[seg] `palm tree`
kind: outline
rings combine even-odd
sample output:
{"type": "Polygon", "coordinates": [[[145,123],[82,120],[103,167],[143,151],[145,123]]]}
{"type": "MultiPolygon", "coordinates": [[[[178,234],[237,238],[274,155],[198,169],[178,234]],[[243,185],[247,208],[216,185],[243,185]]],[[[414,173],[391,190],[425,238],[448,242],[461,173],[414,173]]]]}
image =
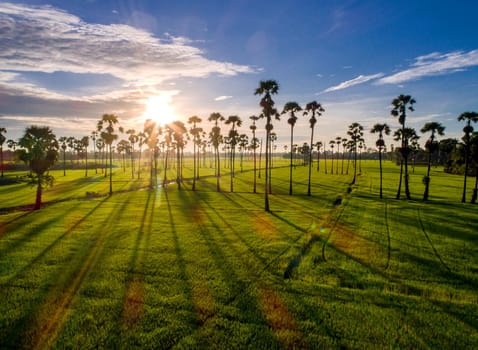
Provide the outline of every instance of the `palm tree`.
{"type": "Polygon", "coordinates": [[[269,198],[268,196],[269,192],[269,174],[270,170],[269,168],[270,146],[270,134],[273,128],[271,119],[273,115],[279,120],[279,116],[277,111],[274,107],[275,102],[273,100],[271,95],[277,94],[279,90],[279,84],[274,80],[268,80],[266,81],[260,81],[259,86],[255,91],[253,95],[262,95],[260,105],[262,108],[262,112],[261,117],[266,118],[266,153],[265,151],[266,156],[265,163],[266,161],[265,172],[265,211],[270,213],[269,198]]]}
{"type": "Polygon", "coordinates": [[[215,166],[216,184],[216,188],[219,193],[220,189],[220,159],[219,146],[222,142],[221,130],[218,124],[220,120],[223,121],[226,119],[219,113],[215,112],[210,114],[208,121],[214,122],[214,126],[213,126],[209,135],[210,136],[210,140],[214,148],[215,154],[215,166]]]}
{"type": "Polygon", "coordinates": [[[335,140],[330,140],[329,143],[331,150],[331,174],[334,174],[334,152],[335,140]]]}
{"type": "Polygon", "coordinates": [[[295,102],[287,102],[285,105],[283,110],[281,114],[289,113],[290,115],[289,120],[288,118],[288,123],[291,127],[290,148],[290,162],[289,191],[289,195],[292,195],[293,189],[292,182],[293,174],[292,176],[293,164],[293,135],[294,127],[298,119],[295,114],[296,113],[302,110],[299,104],[295,102]]]}
{"type": "Polygon", "coordinates": [[[63,152],[63,171],[65,177],[66,175],[66,156],[67,142],[68,138],[64,136],[63,136],[59,138],[58,141],[61,145],[60,146],[63,152]]]}
{"type": "Polygon", "coordinates": [[[2,179],[4,176],[4,164],[3,149],[3,145],[6,140],[6,138],[3,134],[7,132],[6,128],[2,127],[0,127],[0,161],[1,175],[2,179]]]}
{"type": "Polygon", "coordinates": [[[473,191],[473,194],[470,203],[475,204],[478,196],[478,132],[473,132],[471,136],[470,143],[470,154],[472,161],[474,165],[475,179],[475,183],[473,191]]]}
{"type": "Polygon", "coordinates": [[[390,127],[386,124],[375,124],[371,130],[371,133],[378,133],[379,137],[376,142],[376,145],[378,149],[379,153],[379,157],[380,177],[380,196],[381,200],[383,198],[382,191],[382,152],[385,146],[384,137],[383,139],[383,134],[389,135],[390,133],[390,127]]]}
{"type": "MultiPolygon", "coordinates": [[[[407,133],[405,133],[406,114],[407,110],[411,112],[414,111],[413,105],[417,102],[409,95],[399,95],[398,97],[392,100],[392,106],[391,114],[393,117],[397,117],[402,130],[401,135],[401,146],[399,151],[402,156],[404,162],[405,174],[404,172],[405,188],[406,198],[411,199],[409,187],[408,161],[408,157],[410,153],[410,150],[408,142],[407,133]]],[[[398,199],[400,198],[402,175],[402,170],[401,172],[399,185],[396,198],[398,199]]]]}
{"type": "Polygon", "coordinates": [[[126,170],[126,162],[125,158],[126,154],[131,153],[131,149],[129,141],[125,140],[120,140],[117,145],[117,147],[116,149],[120,156],[121,154],[122,158],[122,162],[123,172],[127,171],[126,170]]]}
{"type": "Polygon", "coordinates": [[[247,135],[245,134],[240,134],[238,139],[238,143],[240,148],[240,162],[241,174],[243,171],[243,163],[244,151],[246,150],[249,143],[249,140],[247,135]]]}
{"type": "Polygon", "coordinates": [[[470,142],[470,136],[473,131],[473,127],[471,126],[471,122],[476,123],[478,120],[478,113],[474,112],[464,112],[457,117],[458,121],[466,121],[466,125],[463,130],[465,134],[464,133],[463,139],[465,146],[465,164],[464,183],[462,197],[461,202],[464,203],[466,202],[466,189],[468,172],[469,164],[470,142]]]}
{"type": "Polygon", "coordinates": [[[236,126],[239,127],[242,125],[242,121],[239,116],[233,115],[234,116],[229,116],[225,122],[225,124],[232,124],[231,129],[229,132],[229,139],[231,147],[230,150],[230,191],[233,192],[233,179],[235,175],[235,147],[237,143],[238,139],[238,134],[235,128],[236,126]]]}
{"type": "Polygon", "coordinates": [[[421,131],[422,133],[431,132],[430,138],[427,141],[425,145],[428,153],[427,174],[424,178],[425,189],[423,197],[423,200],[428,200],[429,192],[430,177],[431,159],[432,155],[438,148],[438,142],[435,141],[435,134],[444,135],[445,127],[437,122],[428,122],[422,127],[421,131]]]}
{"type": "Polygon", "coordinates": [[[348,141],[346,138],[342,138],[341,140],[342,144],[342,160],[341,171],[341,175],[345,174],[344,173],[344,164],[346,152],[346,149],[348,141]]]}
{"type": "Polygon", "coordinates": [[[149,186],[152,190],[157,184],[157,162],[158,144],[159,140],[158,139],[160,128],[152,119],[147,119],[144,124],[143,130],[145,136],[144,139],[145,142],[148,147],[150,155],[150,182],[149,186]]]}
{"type": "Polygon", "coordinates": [[[311,134],[310,144],[311,146],[309,152],[309,160],[308,183],[308,190],[307,195],[310,196],[311,194],[311,174],[312,158],[314,130],[314,127],[317,121],[316,115],[318,117],[325,111],[321,104],[316,102],[317,101],[312,101],[306,105],[304,115],[310,115],[309,124],[310,122],[311,134]]]}
{"type": "Polygon", "coordinates": [[[315,143],[315,146],[317,150],[317,171],[321,170],[320,169],[320,152],[323,145],[321,141],[319,141],[315,143]]]}
{"type": "Polygon", "coordinates": [[[89,140],[89,136],[85,136],[80,140],[80,144],[85,155],[85,177],[89,176],[88,175],[88,152],[89,140]]]}
{"type": "Polygon", "coordinates": [[[44,174],[58,161],[59,150],[59,145],[55,135],[49,127],[30,126],[26,129],[24,134],[18,143],[22,148],[19,156],[21,160],[27,162],[32,173],[36,175],[37,190],[36,195],[34,210],[40,209],[41,205],[42,190],[44,185],[51,185],[53,182],[53,176],[44,174]]]}
{"type": "MultiPolygon", "coordinates": [[[[395,131],[393,136],[395,141],[399,141],[404,139],[405,138],[407,139],[407,143],[408,151],[409,154],[413,152],[413,147],[416,147],[419,137],[416,133],[416,131],[412,128],[407,128],[409,127],[402,129],[398,129],[395,131]]],[[[404,158],[405,157],[401,156],[400,167],[400,174],[404,173],[403,172],[404,162],[404,158]]],[[[401,175],[398,188],[398,192],[402,191],[401,190],[401,185],[402,181],[401,180],[402,176],[401,175]]]]}
{"type": "Polygon", "coordinates": [[[184,123],[180,121],[175,121],[170,124],[173,131],[173,138],[176,144],[176,162],[177,162],[176,166],[177,176],[176,181],[178,185],[178,190],[182,189],[181,188],[181,183],[183,179],[182,175],[183,165],[183,154],[184,148],[186,144],[186,140],[185,136],[187,132],[187,129],[184,123]]]}
{"type": "Polygon", "coordinates": [[[129,129],[125,132],[130,136],[128,136],[128,140],[130,144],[131,166],[131,171],[132,179],[134,179],[135,169],[134,155],[135,151],[135,144],[138,142],[139,138],[137,134],[135,129],[129,129]]]}
{"type": "Polygon", "coordinates": [[[101,137],[104,141],[108,148],[109,154],[109,165],[110,171],[109,178],[110,180],[109,193],[111,196],[113,192],[112,187],[112,144],[118,137],[118,135],[114,133],[115,129],[114,127],[118,122],[118,117],[113,114],[103,114],[102,119],[98,122],[97,126],[97,130],[101,133],[101,137]]]}
{"type": "Polygon", "coordinates": [[[253,149],[253,156],[254,170],[253,189],[253,193],[256,193],[257,185],[257,181],[256,174],[257,170],[256,159],[256,150],[258,146],[258,140],[256,137],[256,128],[257,130],[256,122],[259,118],[258,116],[253,115],[249,117],[253,122],[253,124],[249,127],[252,131],[252,136],[251,145],[253,149]]]}
{"type": "Polygon", "coordinates": [[[199,178],[199,154],[197,148],[199,145],[199,135],[204,130],[196,125],[202,121],[202,119],[196,116],[193,116],[188,119],[188,123],[193,125],[189,132],[193,135],[193,179],[192,190],[194,191],[196,187],[196,178],[199,178]]]}
{"type": "Polygon", "coordinates": [[[361,141],[363,138],[363,126],[356,122],[353,122],[349,127],[348,134],[350,137],[350,148],[353,153],[354,157],[354,174],[353,179],[351,183],[352,185],[355,184],[357,175],[357,149],[358,145],[361,141]]]}
{"type": "Polygon", "coordinates": [[[340,152],[340,147],[342,138],[339,136],[337,136],[335,140],[336,142],[337,147],[336,156],[337,157],[336,162],[336,174],[338,175],[339,162],[340,152]]]}
{"type": "Polygon", "coordinates": [[[98,132],[96,131],[92,131],[90,137],[93,142],[94,151],[93,156],[94,154],[94,162],[95,170],[95,174],[97,174],[97,162],[96,145],[96,141],[98,137],[98,132]]]}

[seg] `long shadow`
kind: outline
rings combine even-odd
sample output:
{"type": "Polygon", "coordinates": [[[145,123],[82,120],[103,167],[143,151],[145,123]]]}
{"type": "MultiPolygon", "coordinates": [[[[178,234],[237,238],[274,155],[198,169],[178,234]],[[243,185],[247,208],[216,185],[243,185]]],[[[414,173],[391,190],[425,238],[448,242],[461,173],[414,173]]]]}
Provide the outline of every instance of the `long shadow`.
{"type": "Polygon", "coordinates": [[[51,243],[39,254],[29,263],[26,265],[14,275],[5,283],[0,283],[0,285],[6,286],[11,285],[14,280],[18,279],[19,276],[30,268],[34,266],[49,252],[63,239],[83,223],[87,221],[90,216],[107,200],[105,199],[100,202],[94,207],[84,216],[72,225],[69,229],[59,236],[51,243]]]}
{"type": "MultiPolygon", "coordinates": [[[[86,239],[82,249],[78,250],[71,260],[72,264],[67,267],[61,265],[45,279],[45,283],[38,288],[36,294],[24,308],[22,316],[16,320],[5,334],[6,346],[22,347],[26,348],[37,347],[41,348],[54,341],[72,303],[83,281],[96,262],[99,255],[104,246],[101,242],[106,240],[108,235],[105,235],[105,228],[109,227],[112,223],[126,208],[129,203],[129,199],[115,210],[115,214],[105,217],[103,224],[99,226],[102,234],[96,235],[93,241],[86,239]],[[86,249],[90,254],[85,254],[86,249]]],[[[94,208],[74,226],[75,228],[87,219],[106,199],[94,208]]],[[[66,232],[70,233],[72,229],[66,232]]]]}
{"type": "MultiPolygon", "coordinates": [[[[208,249],[208,251],[221,274],[230,291],[233,291],[228,298],[222,301],[222,305],[231,305],[237,302],[237,306],[243,313],[247,311],[252,313],[251,317],[255,322],[264,325],[268,325],[262,313],[255,297],[249,290],[253,285],[259,281],[261,272],[253,274],[250,279],[246,280],[241,279],[235,272],[237,268],[235,265],[230,263],[228,258],[212,233],[203,223],[197,223],[198,232],[201,236],[208,249]]],[[[211,216],[210,212],[200,208],[202,215],[204,215],[207,223],[213,227],[218,234],[222,231],[221,227],[216,223],[215,219],[211,216]]],[[[182,198],[184,208],[192,208],[196,203],[192,197],[187,197],[183,195],[182,198]]],[[[217,316],[219,311],[217,309],[202,319],[202,324],[217,316]]],[[[221,221],[225,220],[208,204],[206,200],[202,199],[221,221]]],[[[273,334],[269,332],[267,335],[271,341],[277,342],[273,334]]],[[[261,336],[266,336],[263,332],[261,336]]]]}

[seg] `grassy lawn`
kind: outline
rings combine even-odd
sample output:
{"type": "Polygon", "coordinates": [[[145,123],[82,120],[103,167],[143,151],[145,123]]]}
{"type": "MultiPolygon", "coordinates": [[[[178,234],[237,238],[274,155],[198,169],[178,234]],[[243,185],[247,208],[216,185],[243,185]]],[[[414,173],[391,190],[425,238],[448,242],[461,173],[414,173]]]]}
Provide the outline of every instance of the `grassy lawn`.
{"type": "MultiPolygon", "coordinates": [[[[264,212],[263,179],[258,180],[258,194],[252,193],[251,162],[246,162],[242,174],[237,163],[233,194],[229,192],[228,169],[224,169],[218,194],[212,168],[203,168],[194,193],[188,180],[179,192],[175,183],[150,190],[147,170],[133,180],[128,170],[114,169],[113,196],[107,196],[110,182],[100,173],[84,177],[84,170],[55,171],[56,184],[44,192],[45,207],[38,211],[20,210],[34,201],[35,189],[24,183],[0,185],[0,348],[171,348],[184,349],[207,348],[421,348],[428,349],[445,348],[468,349],[478,348],[478,218],[476,205],[460,203],[462,178],[445,174],[438,167],[432,170],[429,202],[422,202],[424,167],[417,167],[411,177],[412,200],[395,200],[399,168],[385,161],[383,201],[378,198],[378,161],[364,161],[356,184],[349,188],[351,175],[334,175],[313,171],[312,196],[307,197],[307,167],[298,166],[294,171],[294,196],[288,196],[289,183],[287,162],[277,160],[272,175],[271,213],[264,212]],[[333,205],[339,195],[343,198],[341,205],[333,205]]],[[[193,171],[186,167],[183,175],[189,178],[193,171]]],[[[175,172],[172,168],[167,178],[174,179],[175,172]]]]}

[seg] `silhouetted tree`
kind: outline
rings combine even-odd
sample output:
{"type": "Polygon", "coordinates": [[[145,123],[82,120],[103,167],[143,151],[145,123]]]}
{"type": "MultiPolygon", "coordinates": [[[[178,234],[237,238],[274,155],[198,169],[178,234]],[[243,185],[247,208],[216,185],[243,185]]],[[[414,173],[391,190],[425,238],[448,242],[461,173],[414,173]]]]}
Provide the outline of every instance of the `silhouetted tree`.
{"type": "MultiPolygon", "coordinates": [[[[398,117],[398,121],[401,126],[402,131],[400,135],[401,139],[401,146],[399,150],[400,153],[404,162],[404,166],[405,174],[404,172],[405,188],[406,198],[411,199],[409,187],[408,160],[409,154],[410,154],[409,141],[405,132],[406,122],[406,115],[407,111],[414,111],[413,105],[417,102],[409,95],[399,95],[398,97],[392,100],[392,106],[391,115],[394,117],[398,117]]],[[[402,175],[402,170],[401,172],[399,185],[396,198],[398,199],[400,198],[402,175]]]]}
{"type": "Polygon", "coordinates": [[[104,114],[100,120],[97,125],[97,129],[100,133],[101,137],[104,141],[108,148],[109,156],[109,165],[110,171],[109,178],[110,180],[109,193],[111,196],[113,192],[112,185],[112,145],[114,141],[119,137],[115,132],[115,126],[118,122],[117,116],[113,114],[104,114]]]}
{"type": "Polygon", "coordinates": [[[428,154],[427,167],[427,174],[423,180],[425,187],[423,198],[423,200],[428,200],[429,194],[430,174],[432,154],[438,150],[438,143],[435,139],[435,134],[444,135],[445,127],[440,124],[441,123],[435,122],[428,122],[422,127],[421,131],[422,133],[431,132],[430,138],[427,141],[425,145],[428,154]]]}
{"type": "Polygon", "coordinates": [[[305,108],[304,115],[309,116],[310,114],[309,124],[310,122],[311,133],[309,155],[308,184],[307,196],[311,196],[311,176],[312,156],[313,148],[314,128],[317,121],[316,115],[319,118],[325,110],[320,104],[315,101],[311,101],[313,102],[308,103],[305,108]]]}
{"type": "Polygon", "coordinates": [[[235,126],[239,127],[242,125],[242,121],[238,115],[232,115],[234,116],[229,116],[225,122],[225,124],[231,124],[231,128],[229,132],[230,154],[229,160],[230,162],[230,192],[234,192],[233,183],[233,179],[235,175],[235,148],[238,141],[238,134],[235,126]]]}
{"type": "Polygon", "coordinates": [[[466,125],[463,130],[464,131],[464,135],[462,139],[464,141],[465,153],[465,164],[464,181],[462,197],[461,202],[464,203],[466,202],[466,189],[468,172],[469,164],[470,140],[471,133],[473,132],[473,127],[471,126],[471,122],[476,123],[478,120],[478,113],[474,112],[464,112],[457,117],[458,121],[465,121],[466,125]]]}
{"type": "Polygon", "coordinates": [[[292,178],[293,180],[293,145],[294,127],[296,123],[298,118],[295,114],[302,110],[299,104],[295,102],[287,102],[285,105],[281,114],[289,113],[288,123],[291,127],[290,140],[290,163],[289,186],[289,195],[292,195],[293,191],[292,178]]]}
{"type": "Polygon", "coordinates": [[[256,122],[259,118],[258,116],[253,115],[249,117],[253,122],[250,128],[252,132],[252,135],[251,146],[253,150],[254,175],[253,184],[253,193],[257,193],[257,179],[256,175],[257,171],[256,156],[256,150],[258,146],[258,140],[256,137],[256,131],[257,129],[256,122]]]}
{"type": "Polygon", "coordinates": [[[200,133],[204,130],[196,125],[202,121],[202,119],[196,116],[193,116],[188,119],[188,123],[193,125],[190,130],[190,133],[193,137],[193,179],[192,190],[194,191],[196,188],[196,179],[199,178],[199,153],[197,149],[199,146],[199,139],[200,133]]]}
{"type": "Polygon", "coordinates": [[[1,176],[3,179],[4,175],[4,164],[3,145],[6,141],[6,137],[3,134],[7,132],[6,128],[2,127],[0,127],[0,162],[1,176]]]}
{"type": "Polygon", "coordinates": [[[216,184],[216,188],[219,193],[220,189],[220,159],[219,146],[222,142],[221,130],[219,126],[219,122],[226,119],[219,113],[215,112],[210,114],[208,121],[214,122],[214,126],[213,126],[209,135],[211,143],[213,146],[215,154],[215,166],[216,184]]]}
{"type": "Polygon", "coordinates": [[[359,144],[363,138],[363,126],[356,122],[353,122],[349,127],[348,134],[350,137],[350,144],[349,146],[354,156],[354,175],[351,184],[355,184],[357,175],[357,149],[359,144]]]}
{"type": "Polygon", "coordinates": [[[375,124],[371,130],[371,133],[378,133],[379,137],[376,142],[376,145],[379,152],[379,157],[380,179],[380,198],[383,198],[382,189],[383,188],[382,183],[383,178],[382,177],[382,152],[385,147],[385,143],[384,141],[383,134],[389,135],[390,133],[390,127],[386,124],[375,124]]]}
{"type": "Polygon", "coordinates": [[[58,160],[59,152],[59,145],[55,135],[49,127],[30,126],[26,129],[24,134],[17,144],[23,148],[18,151],[20,159],[28,164],[32,174],[32,180],[36,181],[37,186],[36,199],[34,208],[35,210],[40,209],[42,200],[42,190],[45,185],[52,185],[53,181],[53,176],[45,174],[56,162],[58,160]]]}
{"type": "Polygon", "coordinates": [[[277,110],[274,107],[275,102],[273,100],[271,95],[277,94],[279,90],[279,84],[274,80],[268,80],[266,81],[260,81],[259,86],[255,91],[253,95],[262,95],[260,105],[262,108],[262,112],[261,117],[266,118],[266,153],[265,151],[266,156],[265,163],[266,161],[265,172],[265,211],[270,213],[269,198],[268,193],[269,195],[270,165],[269,161],[271,150],[270,143],[271,145],[270,134],[273,128],[271,117],[275,116],[277,120],[279,117],[277,110]]]}

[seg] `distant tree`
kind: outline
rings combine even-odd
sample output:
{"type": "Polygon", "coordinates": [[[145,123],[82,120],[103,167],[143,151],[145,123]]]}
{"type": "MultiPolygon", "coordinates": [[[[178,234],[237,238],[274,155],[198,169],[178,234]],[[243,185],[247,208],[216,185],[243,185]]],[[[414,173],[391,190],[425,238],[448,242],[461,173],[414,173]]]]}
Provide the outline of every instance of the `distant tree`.
{"type": "Polygon", "coordinates": [[[379,152],[379,157],[380,179],[380,196],[381,200],[383,198],[382,189],[383,188],[382,183],[382,151],[384,150],[385,146],[384,137],[383,139],[383,134],[388,135],[390,134],[390,127],[386,124],[375,124],[371,130],[371,133],[376,133],[380,134],[376,142],[376,145],[379,152]]]}
{"type": "Polygon", "coordinates": [[[471,161],[474,167],[475,179],[475,183],[473,191],[473,194],[470,203],[475,204],[477,200],[478,194],[478,132],[473,132],[470,139],[470,151],[471,161]]]}
{"type": "Polygon", "coordinates": [[[235,175],[235,148],[238,141],[239,136],[236,129],[236,126],[239,127],[242,125],[242,121],[238,115],[232,115],[234,116],[229,116],[225,122],[225,124],[231,124],[231,128],[229,132],[230,152],[230,192],[233,192],[233,179],[235,175]]]}
{"type": "Polygon", "coordinates": [[[249,141],[248,136],[245,134],[240,134],[238,140],[238,142],[240,150],[240,162],[241,174],[243,171],[243,163],[244,153],[247,148],[249,141]]]}
{"type": "Polygon", "coordinates": [[[118,122],[118,117],[113,114],[103,114],[102,118],[97,125],[97,129],[105,143],[108,148],[109,156],[109,170],[110,168],[109,176],[110,184],[109,189],[109,193],[111,196],[113,192],[112,183],[112,153],[113,155],[112,146],[113,142],[119,137],[115,132],[116,131],[115,126],[118,122]]]}
{"type": "Polygon", "coordinates": [[[98,137],[98,131],[92,131],[90,137],[93,142],[93,146],[94,150],[93,154],[94,158],[95,174],[97,174],[97,160],[96,141],[98,137]]]}
{"type": "Polygon", "coordinates": [[[196,181],[199,177],[199,155],[198,148],[200,143],[199,139],[200,135],[203,130],[202,128],[197,126],[203,120],[197,116],[193,116],[188,119],[188,123],[193,125],[191,126],[190,133],[193,137],[193,179],[192,190],[194,191],[196,188],[196,181]]]}
{"type": "Polygon", "coordinates": [[[320,104],[315,101],[311,101],[313,102],[308,103],[305,108],[304,115],[309,116],[310,114],[309,124],[310,122],[311,133],[310,144],[311,146],[309,152],[309,157],[308,182],[308,186],[307,195],[311,197],[311,176],[312,156],[313,148],[314,128],[317,121],[316,117],[320,117],[325,110],[320,104]]]}
{"type": "Polygon", "coordinates": [[[130,144],[128,140],[120,140],[117,145],[117,151],[121,157],[122,159],[122,164],[123,172],[126,172],[126,155],[130,153],[131,153],[131,148],[130,144]]]}
{"type": "Polygon", "coordinates": [[[89,138],[88,136],[84,136],[80,141],[81,146],[83,153],[84,151],[85,159],[85,177],[89,176],[88,175],[88,154],[89,138]]]}
{"type": "Polygon", "coordinates": [[[465,164],[464,181],[462,197],[461,202],[464,203],[466,202],[466,192],[467,180],[469,164],[470,142],[470,138],[473,131],[473,127],[471,126],[471,122],[476,123],[478,120],[478,113],[474,112],[464,112],[457,117],[458,121],[465,121],[466,125],[463,130],[464,131],[464,135],[462,139],[464,141],[465,153],[465,164]]]}
{"type": "Polygon", "coordinates": [[[219,193],[220,189],[220,158],[219,147],[222,142],[221,128],[219,126],[219,122],[226,120],[220,113],[215,112],[210,114],[208,121],[214,122],[214,126],[213,126],[209,135],[211,143],[213,146],[215,154],[214,162],[215,166],[216,184],[216,188],[219,193]]]}
{"type": "Polygon", "coordinates": [[[301,111],[302,109],[297,102],[287,102],[285,105],[281,114],[289,113],[289,117],[287,121],[291,127],[290,140],[290,163],[289,186],[289,195],[292,195],[293,191],[293,180],[292,182],[293,176],[293,145],[294,127],[296,123],[298,118],[297,119],[296,113],[301,111]]]}
{"type": "MultiPolygon", "coordinates": [[[[341,140],[342,146],[342,158],[341,171],[341,175],[345,174],[344,173],[344,166],[345,156],[347,152],[346,153],[346,149],[348,141],[346,138],[342,138],[341,140]]],[[[347,173],[348,175],[348,172],[347,173]]]]}
{"type": "Polygon", "coordinates": [[[151,119],[147,119],[144,124],[143,128],[144,138],[145,143],[148,147],[150,158],[150,182],[149,186],[152,190],[157,184],[157,180],[158,144],[159,140],[158,140],[160,129],[156,123],[156,122],[151,119]]]}
{"type": "Polygon", "coordinates": [[[3,179],[4,175],[4,164],[3,145],[6,141],[6,137],[3,134],[7,132],[6,128],[2,127],[0,127],[0,162],[1,176],[3,179]]]}
{"type": "Polygon", "coordinates": [[[319,172],[320,168],[320,153],[323,145],[321,141],[319,141],[315,143],[315,145],[317,152],[317,172],[319,172]]]}
{"type": "Polygon", "coordinates": [[[349,144],[350,149],[353,154],[354,158],[354,175],[351,184],[355,184],[357,175],[357,149],[359,144],[363,138],[363,126],[357,122],[353,122],[349,127],[348,134],[350,137],[350,146],[349,144]]]}
{"type": "Polygon", "coordinates": [[[130,145],[130,151],[131,171],[132,179],[134,179],[135,173],[135,150],[136,152],[135,146],[138,141],[139,141],[139,137],[137,134],[135,129],[129,129],[125,132],[130,136],[128,136],[128,140],[130,145]]]}
{"type": "Polygon", "coordinates": [[[266,149],[265,156],[266,154],[265,164],[266,162],[265,171],[265,211],[270,213],[269,197],[270,165],[269,161],[271,153],[271,146],[270,134],[273,128],[271,117],[274,116],[278,119],[279,115],[277,111],[274,107],[275,103],[272,98],[272,95],[277,94],[279,90],[279,84],[274,80],[268,80],[266,81],[260,81],[259,86],[255,91],[253,95],[261,95],[262,97],[260,103],[261,108],[262,106],[262,112],[261,117],[266,118],[266,149]]]}
{"type": "Polygon", "coordinates": [[[337,158],[336,159],[336,173],[338,176],[339,170],[339,163],[340,151],[340,147],[342,140],[343,139],[339,136],[337,136],[335,140],[336,142],[337,149],[336,154],[337,158]]]}
{"type": "Polygon", "coordinates": [[[399,150],[400,153],[404,162],[404,168],[405,172],[404,174],[400,173],[400,179],[396,198],[399,199],[401,190],[402,175],[404,175],[405,187],[406,198],[411,199],[409,187],[408,160],[410,152],[409,140],[405,131],[406,125],[406,115],[407,111],[414,111],[413,105],[417,102],[409,95],[399,95],[398,97],[392,100],[392,106],[391,115],[394,117],[398,117],[399,124],[401,125],[402,132],[399,134],[401,138],[401,146],[399,150]]]}
{"type": "Polygon", "coordinates": [[[253,193],[257,193],[257,179],[256,175],[257,171],[256,156],[256,150],[258,146],[258,140],[256,137],[256,131],[257,129],[256,122],[259,118],[259,117],[253,115],[248,118],[252,120],[253,123],[250,127],[252,134],[251,146],[253,150],[254,175],[253,184],[253,193]]]}
{"type": "Polygon", "coordinates": [[[37,186],[36,199],[34,209],[36,210],[41,208],[42,198],[42,190],[44,186],[52,185],[53,181],[53,176],[45,174],[56,162],[58,160],[59,152],[59,145],[55,135],[49,127],[30,126],[26,129],[24,134],[18,143],[21,148],[23,148],[18,151],[20,159],[28,164],[32,174],[32,179],[36,182],[37,186]]]}
{"type": "MultiPolygon", "coordinates": [[[[104,151],[105,147],[105,143],[103,139],[104,138],[98,137],[96,140],[96,147],[98,150],[99,155],[101,155],[100,160],[101,158],[101,164],[103,164],[104,151]]],[[[103,165],[102,166],[102,172],[103,170],[103,165]]]]}
{"type": "MultiPolygon", "coordinates": [[[[416,133],[415,129],[406,127],[408,128],[401,128],[396,130],[393,135],[395,141],[400,141],[404,138],[408,139],[407,140],[407,157],[412,153],[417,146],[419,137],[416,133]]],[[[404,160],[403,153],[400,148],[396,151],[400,154],[400,174],[403,174],[404,160]]],[[[401,189],[401,179],[399,182],[399,193],[401,189]]]]}
{"type": "Polygon", "coordinates": [[[331,149],[331,174],[334,174],[334,154],[335,140],[330,140],[329,143],[329,145],[331,149]]]}
{"type": "Polygon", "coordinates": [[[173,131],[173,138],[175,142],[176,146],[176,170],[177,174],[176,181],[178,186],[178,190],[181,190],[181,185],[183,178],[182,174],[183,168],[183,158],[184,148],[186,145],[186,139],[187,129],[184,123],[180,121],[173,121],[170,125],[173,131]]]}
{"type": "Polygon", "coordinates": [[[428,200],[429,194],[430,174],[432,154],[438,150],[438,143],[435,139],[435,134],[444,135],[445,127],[437,122],[428,122],[422,127],[421,131],[422,133],[431,132],[430,138],[427,141],[425,145],[428,154],[427,167],[427,174],[423,180],[425,187],[423,198],[424,201],[428,200]]]}

